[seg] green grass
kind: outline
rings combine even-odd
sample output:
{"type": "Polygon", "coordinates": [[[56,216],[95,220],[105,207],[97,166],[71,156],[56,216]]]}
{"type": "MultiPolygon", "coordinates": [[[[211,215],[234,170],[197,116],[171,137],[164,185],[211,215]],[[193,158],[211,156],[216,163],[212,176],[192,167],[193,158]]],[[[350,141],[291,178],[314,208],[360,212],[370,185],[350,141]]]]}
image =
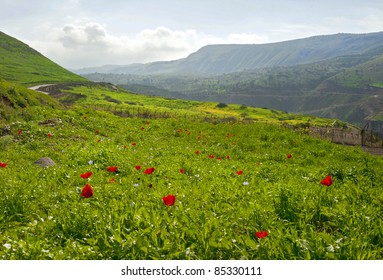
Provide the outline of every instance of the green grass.
{"type": "Polygon", "coordinates": [[[12,37],[0,32],[0,79],[4,79],[11,82],[14,82],[25,85],[32,85],[62,82],[86,81],[87,80],[67,70],[53,62],[25,44],[12,37]]]}
{"type": "Polygon", "coordinates": [[[212,102],[208,103],[142,96],[104,85],[84,84],[57,95],[62,104],[74,106],[65,108],[48,96],[28,90],[18,84],[76,81],[75,77],[54,67],[50,69],[36,52],[2,35],[0,53],[0,77],[9,81],[0,81],[0,255],[1,260],[48,259],[60,260],[69,259],[344,259],[383,259],[383,227],[382,222],[383,182],[382,158],[370,156],[357,147],[343,147],[284,128],[286,124],[300,126],[333,124],[334,120],[289,114],[279,111],[229,104],[225,107],[212,102]],[[51,157],[57,164],[45,169],[33,164],[38,158],[51,157]],[[95,190],[93,196],[86,198],[79,196],[87,183],[95,190]],[[169,194],[176,196],[175,204],[167,207],[161,199],[169,194]],[[327,188],[319,182],[328,175],[332,176],[333,184],[327,188]],[[87,179],[80,178],[80,174],[91,171],[93,175],[87,179]],[[257,238],[256,232],[268,231],[266,238],[257,238]],[[107,170],[111,166],[118,166],[118,172],[112,173],[107,170]],[[145,168],[155,168],[153,174],[145,174],[145,168]]]}
{"type": "Polygon", "coordinates": [[[23,114],[23,111],[18,111],[18,109],[25,108],[31,106],[44,106],[48,107],[57,108],[61,107],[60,103],[45,94],[41,93],[31,90],[27,89],[23,86],[0,79],[0,123],[3,121],[9,121],[13,119],[19,113],[23,114]]]}
{"type": "MultiPolygon", "coordinates": [[[[80,86],[74,86],[70,89],[61,90],[66,94],[58,99],[62,102],[76,106],[103,109],[117,112],[123,114],[124,112],[131,115],[140,115],[145,114],[155,116],[167,116],[204,119],[223,119],[237,121],[243,120],[248,121],[265,122],[277,124],[296,125],[305,125],[328,126],[334,123],[334,119],[319,118],[314,116],[303,115],[287,113],[282,111],[263,108],[258,108],[237,104],[225,104],[228,106],[220,108],[217,102],[207,102],[184,100],[154,96],[146,96],[142,94],[135,94],[121,88],[115,88],[114,90],[107,86],[91,83],[80,86]]],[[[339,125],[345,125],[344,122],[338,121],[339,125]]]]}
{"type": "Polygon", "coordinates": [[[309,137],[281,127],[275,124],[209,123],[180,118],[155,119],[121,118],[110,113],[82,108],[62,110],[39,107],[28,107],[21,110],[31,118],[27,122],[22,119],[9,124],[10,134],[1,137],[0,162],[8,163],[5,168],[0,168],[1,185],[0,210],[0,259],[381,259],[383,255],[382,195],[383,185],[382,158],[367,155],[358,148],[343,147],[309,137]],[[33,165],[34,160],[46,156],[51,157],[57,164],[46,169],[33,165]],[[94,188],[94,196],[82,199],[79,194],[87,182],[94,188]],[[170,193],[177,197],[174,206],[166,206],[161,199],[170,193]],[[327,188],[319,182],[329,174],[333,176],[334,183],[327,188]],[[269,232],[266,238],[258,239],[254,233],[265,230],[269,232]],[[80,174],[89,171],[94,173],[89,179],[81,179],[80,174]],[[117,165],[119,173],[109,173],[107,167],[117,165]],[[144,169],[155,167],[154,174],[144,174],[144,169]],[[39,124],[49,119],[50,126],[39,124]]]}

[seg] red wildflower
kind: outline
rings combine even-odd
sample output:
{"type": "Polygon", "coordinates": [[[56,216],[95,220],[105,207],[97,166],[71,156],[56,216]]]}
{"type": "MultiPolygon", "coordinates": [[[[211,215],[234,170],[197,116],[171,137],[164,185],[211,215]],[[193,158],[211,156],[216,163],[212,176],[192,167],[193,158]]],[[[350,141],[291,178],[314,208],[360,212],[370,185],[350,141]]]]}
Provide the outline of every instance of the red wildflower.
{"type": "Polygon", "coordinates": [[[293,155],[289,154],[288,153],[287,158],[292,158],[292,156],[293,155]]]}
{"type": "Polygon", "coordinates": [[[80,177],[86,179],[90,177],[93,173],[89,171],[90,172],[88,172],[81,174],[80,173],[80,177]]]}
{"type": "Polygon", "coordinates": [[[173,206],[176,200],[176,196],[174,195],[167,195],[167,196],[162,198],[162,199],[166,206],[173,206]]]}
{"type": "Polygon", "coordinates": [[[144,174],[152,174],[154,172],[155,168],[153,167],[149,168],[147,168],[144,172],[144,174]]]}
{"type": "Polygon", "coordinates": [[[244,173],[242,172],[244,171],[240,170],[235,173],[238,175],[242,175],[244,173]]]}
{"type": "Polygon", "coordinates": [[[50,138],[54,135],[50,133],[49,133],[47,134],[48,138],[50,138]]]}
{"type": "Polygon", "coordinates": [[[101,139],[98,139],[97,142],[101,142],[101,139]]]}
{"type": "Polygon", "coordinates": [[[7,165],[7,163],[0,162],[0,167],[5,168],[7,165]]]}
{"type": "Polygon", "coordinates": [[[228,156],[226,156],[226,159],[230,159],[231,158],[228,154],[228,156]]]}
{"type": "Polygon", "coordinates": [[[184,169],[180,169],[180,173],[184,174],[185,172],[185,170],[184,169]]]}
{"type": "Polygon", "coordinates": [[[88,184],[86,184],[82,190],[81,194],[80,195],[81,197],[88,198],[92,196],[93,196],[94,191],[92,187],[88,184]]]}
{"type": "Polygon", "coordinates": [[[135,142],[134,142],[130,145],[135,146],[138,144],[135,142]]]}
{"type": "Polygon", "coordinates": [[[143,127],[141,127],[142,132],[145,128],[143,127]]]}
{"type": "Polygon", "coordinates": [[[322,185],[329,186],[332,184],[332,178],[329,174],[328,176],[324,178],[321,182],[322,185]]]}
{"type": "Polygon", "coordinates": [[[21,135],[22,131],[20,128],[17,133],[19,135],[21,135]]]}
{"type": "Polygon", "coordinates": [[[110,166],[109,168],[108,166],[108,171],[111,172],[116,172],[118,167],[116,166],[110,166]]]}
{"type": "Polygon", "coordinates": [[[108,183],[116,183],[117,182],[115,178],[112,178],[108,180],[108,183]]]}
{"type": "Polygon", "coordinates": [[[267,237],[268,233],[268,231],[266,230],[264,231],[259,231],[255,233],[256,237],[260,239],[267,237]]]}
{"type": "Polygon", "coordinates": [[[196,150],[195,153],[197,155],[200,153],[199,150],[196,150]]]}
{"type": "Polygon", "coordinates": [[[136,170],[140,170],[141,168],[142,167],[138,165],[136,166],[135,167],[136,170]]]}
{"type": "Polygon", "coordinates": [[[96,130],[95,133],[98,134],[99,134],[99,130],[96,130]]]}
{"type": "Polygon", "coordinates": [[[214,159],[215,157],[215,156],[211,154],[207,156],[209,157],[208,158],[214,159]]]}

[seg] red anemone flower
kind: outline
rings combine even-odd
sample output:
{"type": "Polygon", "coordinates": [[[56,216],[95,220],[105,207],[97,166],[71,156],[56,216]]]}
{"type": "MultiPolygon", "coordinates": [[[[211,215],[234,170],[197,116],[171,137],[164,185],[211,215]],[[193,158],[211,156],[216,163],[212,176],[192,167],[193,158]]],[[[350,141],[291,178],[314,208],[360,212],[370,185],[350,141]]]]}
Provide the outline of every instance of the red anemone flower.
{"type": "Polygon", "coordinates": [[[0,167],[5,168],[7,165],[7,163],[0,162],[0,167]]]}
{"type": "Polygon", "coordinates": [[[86,179],[90,177],[93,173],[89,171],[90,172],[88,172],[81,174],[80,173],[80,177],[86,179]]]}
{"type": "Polygon", "coordinates": [[[235,173],[238,175],[242,175],[244,173],[242,172],[244,171],[240,170],[235,173]]]}
{"type": "Polygon", "coordinates": [[[256,237],[260,239],[267,237],[268,233],[268,231],[266,230],[264,231],[259,231],[255,233],[256,237]]]}
{"type": "Polygon", "coordinates": [[[332,178],[329,174],[328,176],[324,178],[321,182],[322,185],[329,186],[332,184],[332,178]]]}
{"type": "Polygon", "coordinates": [[[176,200],[176,196],[174,195],[170,195],[171,194],[167,195],[168,196],[162,198],[162,199],[166,206],[173,206],[176,200]]]}
{"type": "Polygon", "coordinates": [[[112,178],[108,180],[108,183],[116,183],[117,182],[115,178],[112,178]]]}
{"type": "Polygon", "coordinates": [[[135,142],[134,142],[130,145],[135,146],[138,144],[135,142]]]}
{"type": "Polygon", "coordinates": [[[139,165],[135,166],[136,171],[137,170],[140,170],[142,168],[140,167],[142,166],[139,165]]]}
{"type": "Polygon", "coordinates": [[[88,198],[92,196],[93,196],[94,191],[92,187],[88,184],[86,184],[82,190],[81,194],[80,195],[81,197],[88,198]]]}
{"type": "Polygon", "coordinates": [[[180,169],[180,173],[184,174],[185,172],[185,170],[184,169],[180,169]]]}
{"type": "Polygon", "coordinates": [[[214,159],[216,157],[212,154],[208,155],[208,158],[214,159]]]}
{"type": "Polygon", "coordinates": [[[108,166],[108,171],[111,172],[116,172],[118,167],[116,166],[110,166],[109,168],[108,166]]]}
{"type": "Polygon", "coordinates": [[[197,155],[200,153],[199,150],[196,150],[195,153],[197,155]]]}
{"type": "Polygon", "coordinates": [[[47,134],[48,138],[50,138],[54,135],[50,133],[49,133],[47,134]]]}
{"type": "Polygon", "coordinates": [[[288,158],[292,158],[292,154],[288,154],[287,157],[288,158]]]}
{"type": "Polygon", "coordinates": [[[22,133],[22,130],[20,128],[17,133],[19,135],[23,134],[22,133]]]}
{"type": "Polygon", "coordinates": [[[149,168],[147,168],[144,172],[144,174],[152,174],[154,172],[155,168],[153,167],[149,168]]]}

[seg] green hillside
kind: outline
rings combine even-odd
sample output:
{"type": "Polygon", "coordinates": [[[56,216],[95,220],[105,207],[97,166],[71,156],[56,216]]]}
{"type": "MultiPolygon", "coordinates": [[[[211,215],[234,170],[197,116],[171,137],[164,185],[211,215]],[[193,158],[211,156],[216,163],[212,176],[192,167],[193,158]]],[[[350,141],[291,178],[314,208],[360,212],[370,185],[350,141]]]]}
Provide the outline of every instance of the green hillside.
{"type": "MultiPolygon", "coordinates": [[[[310,137],[302,131],[296,132],[274,123],[209,122],[185,115],[183,110],[175,110],[172,116],[164,117],[148,114],[121,117],[93,106],[78,105],[69,110],[46,109],[42,107],[28,107],[21,110],[29,112],[29,117],[0,127],[0,245],[0,260],[154,260],[158,259],[177,260],[264,260],[355,259],[378,260],[383,258],[383,227],[382,218],[383,188],[382,157],[374,157],[363,152],[360,148],[340,146],[310,137]],[[43,168],[33,163],[44,157],[50,157],[56,165],[43,168]]],[[[104,90],[106,97],[117,99],[118,93],[104,90]]],[[[78,92],[87,93],[82,87],[78,92]]],[[[101,97],[101,90],[94,95],[101,97]]]]}
{"type": "Polygon", "coordinates": [[[22,109],[31,106],[42,106],[52,108],[60,108],[61,106],[59,102],[45,94],[28,89],[20,85],[13,83],[0,79],[0,124],[7,120],[8,121],[12,120],[17,114],[22,112],[22,109]]]}
{"type": "Polygon", "coordinates": [[[0,78],[11,82],[15,82],[24,85],[33,85],[60,82],[64,82],[85,81],[86,79],[75,74],[67,70],[48,59],[32,48],[16,39],[0,31],[0,78]]]}
{"type": "MultiPolygon", "coordinates": [[[[370,155],[357,146],[338,145],[309,135],[311,126],[321,126],[325,135],[332,130],[343,131],[349,128],[347,124],[337,121],[236,104],[192,101],[135,94],[112,84],[59,80],[59,67],[50,74],[60,82],[40,89],[49,91],[49,95],[26,89],[21,79],[33,79],[27,67],[6,68],[2,74],[13,81],[0,80],[0,260],[379,260],[383,259],[383,223],[382,219],[383,183],[383,157],[370,155]]],[[[19,56],[32,57],[19,52],[19,56]]]]}
{"type": "Polygon", "coordinates": [[[359,125],[376,116],[381,110],[383,102],[383,48],[377,47],[362,53],[338,57],[313,63],[291,66],[262,68],[221,75],[210,76],[174,75],[142,75],[104,74],[98,73],[83,75],[89,79],[95,81],[106,81],[118,84],[125,88],[139,93],[196,100],[244,104],[250,106],[271,108],[273,109],[339,119],[359,125]]]}

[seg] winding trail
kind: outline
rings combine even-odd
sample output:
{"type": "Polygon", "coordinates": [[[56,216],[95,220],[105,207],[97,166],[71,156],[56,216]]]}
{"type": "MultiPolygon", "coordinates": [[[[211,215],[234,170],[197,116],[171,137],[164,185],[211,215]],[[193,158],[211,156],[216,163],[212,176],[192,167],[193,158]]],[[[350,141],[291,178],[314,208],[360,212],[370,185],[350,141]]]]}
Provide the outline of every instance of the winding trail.
{"type": "Polygon", "coordinates": [[[27,88],[29,89],[43,93],[47,95],[49,95],[49,92],[46,92],[39,89],[43,87],[55,85],[56,84],[41,84],[43,85],[38,85],[30,87],[27,88]]]}

